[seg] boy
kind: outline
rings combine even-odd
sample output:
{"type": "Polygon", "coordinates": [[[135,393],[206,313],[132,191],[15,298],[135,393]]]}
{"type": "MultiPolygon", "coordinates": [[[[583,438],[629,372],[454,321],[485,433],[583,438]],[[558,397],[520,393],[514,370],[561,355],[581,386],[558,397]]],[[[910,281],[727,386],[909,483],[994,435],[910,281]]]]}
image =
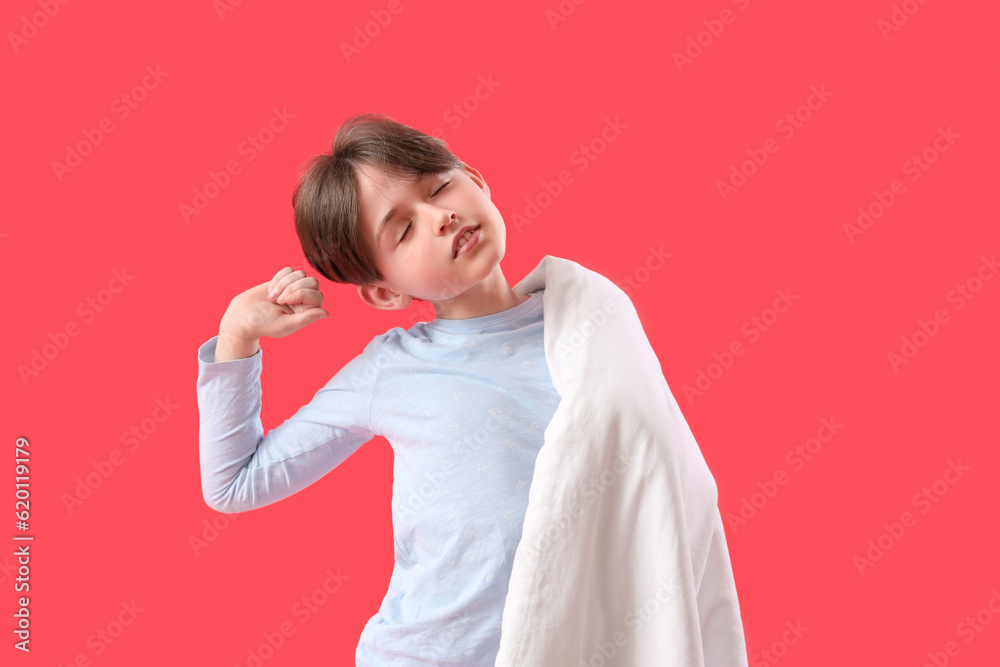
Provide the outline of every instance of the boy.
{"type": "Polygon", "coordinates": [[[513,558],[520,539],[536,455],[560,398],[551,381],[543,344],[542,288],[525,296],[515,293],[500,270],[506,239],[504,222],[479,171],[456,158],[441,141],[376,113],[351,117],[337,131],[330,154],[314,157],[292,196],[296,230],[308,263],[331,282],[355,284],[362,301],[377,309],[402,309],[415,299],[432,303],[435,319],[377,335],[293,416],[264,436],[260,419],[261,337],[284,337],[328,315],[317,280],[289,268],[232,299],[217,334],[199,348],[200,457],[204,499],[216,511],[236,513],[272,504],[316,482],[376,435],[385,436],[394,449],[393,520],[395,563],[385,599],[362,631],[356,655],[358,666],[493,665],[498,654],[501,621],[513,558]]]}

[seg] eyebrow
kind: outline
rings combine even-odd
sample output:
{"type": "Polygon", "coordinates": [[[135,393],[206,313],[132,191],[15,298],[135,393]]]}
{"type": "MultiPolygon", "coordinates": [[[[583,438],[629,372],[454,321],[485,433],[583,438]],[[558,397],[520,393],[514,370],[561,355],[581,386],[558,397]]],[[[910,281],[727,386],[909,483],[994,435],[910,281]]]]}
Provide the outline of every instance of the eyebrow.
{"type": "MultiPolygon", "coordinates": [[[[394,205],[383,217],[378,226],[376,236],[376,244],[379,244],[383,232],[392,218],[395,216],[399,209],[399,205],[394,205]]],[[[442,173],[426,174],[418,180],[423,181],[429,178],[434,178],[447,174],[447,172],[440,172],[442,173]]]]}

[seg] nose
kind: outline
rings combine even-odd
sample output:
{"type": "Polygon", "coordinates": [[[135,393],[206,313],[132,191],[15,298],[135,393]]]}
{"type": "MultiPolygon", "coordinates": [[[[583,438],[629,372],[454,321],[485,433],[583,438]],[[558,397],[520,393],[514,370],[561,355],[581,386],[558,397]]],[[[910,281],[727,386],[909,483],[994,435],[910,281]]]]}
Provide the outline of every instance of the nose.
{"type": "Polygon", "coordinates": [[[457,221],[457,216],[453,210],[440,208],[432,205],[432,209],[428,214],[431,219],[434,231],[439,234],[447,233],[457,221]]]}

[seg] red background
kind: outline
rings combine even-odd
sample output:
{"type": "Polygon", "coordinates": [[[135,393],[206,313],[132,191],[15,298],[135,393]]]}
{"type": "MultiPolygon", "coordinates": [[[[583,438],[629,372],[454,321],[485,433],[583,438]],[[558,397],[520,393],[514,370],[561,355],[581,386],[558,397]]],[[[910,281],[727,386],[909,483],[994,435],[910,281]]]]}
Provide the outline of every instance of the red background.
{"type": "MultiPolygon", "coordinates": [[[[19,435],[31,441],[31,655],[4,646],[4,664],[143,664],[242,665],[286,621],[296,630],[264,665],[349,665],[364,623],[378,610],[392,568],[391,447],[377,437],[324,479],[283,502],[240,515],[214,535],[204,527],[218,517],[202,500],[198,462],[197,347],[216,333],[229,299],[287,266],[306,267],[293,228],[290,194],[302,162],[327,148],[338,125],[351,114],[376,110],[428,133],[440,128],[454,153],[482,172],[509,227],[504,273],[513,286],[547,254],[569,258],[618,282],[631,275],[638,286],[631,295],[666,376],[717,480],[752,664],[810,665],[924,665],[951,640],[959,650],[947,662],[964,667],[997,663],[1000,617],[968,636],[958,625],[985,608],[1000,579],[997,531],[997,321],[1000,284],[981,261],[998,253],[995,5],[909,1],[906,22],[884,35],[878,22],[892,20],[893,2],[818,3],[699,1],[670,5],[592,0],[550,25],[559,3],[410,2],[339,5],[242,3],[221,14],[213,3],[68,2],[47,18],[37,0],[4,3],[5,199],[0,256],[6,292],[3,437],[9,453],[19,435]],[[178,209],[233,159],[242,169],[188,224],[178,209]],[[779,148],[724,200],[717,184],[771,136],[779,148]],[[844,229],[898,178],[905,192],[853,242],[844,229]],[[916,520],[862,575],[855,560],[906,511],[916,520]],[[785,456],[815,435],[825,417],[844,427],[797,471],[785,456]],[[527,227],[513,222],[564,168],[575,178],[527,227]],[[754,342],[743,326],[770,306],[781,288],[800,297],[754,342]],[[323,586],[327,567],[349,578],[305,623],[294,605],[323,586]],[[907,362],[893,368],[889,358],[941,308],[949,317],[907,362]],[[115,126],[74,169],[58,176],[54,167],[107,117],[115,126]],[[958,460],[970,469],[923,513],[913,499],[958,460]],[[240,144],[267,126],[275,107],[295,116],[250,162],[240,144]],[[117,449],[124,460],[69,512],[64,499],[117,449]],[[959,137],[913,182],[904,164],[933,146],[940,127],[959,137]],[[147,66],[168,73],[124,119],[114,101],[142,83],[147,66]],[[788,478],[745,525],[731,518],[779,470],[788,478]],[[809,100],[813,85],[831,94],[789,136],[775,124],[809,100]],[[80,327],[37,374],[21,374],[69,322],[80,327]],[[109,646],[95,639],[133,599],[142,611],[109,646]],[[374,16],[391,19],[350,59],[341,51],[374,16]],[[736,340],[745,349],[721,375],[709,366],[736,340]],[[157,427],[131,452],[120,438],[142,422],[157,427]],[[683,388],[711,369],[717,379],[690,401],[683,388]],[[596,142],[608,117],[627,126],[612,143],[596,142]],[[661,269],[644,273],[651,246],[672,254],[661,269]],[[134,277],[117,295],[102,291],[121,268],[134,277]],[[978,292],[959,309],[952,290],[970,280],[978,292]],[[179,406],[161,423],[150,421],[159,398],[179,406]],[[113,296],[89,321],[81,302],[113,296]],[[786,622],[809,628],[794,644],[785,643],[786,622]],[[583,166],[576,151],[592,142],[602,152],[583,166]],[[499,85],[475,98],[480,76],[499,85]],[[687,48],[696,56],[679,67],[674,54],[687,48]],[[191,537],[211,538],[196,553],[191,537]]],[[[286,419],[376,334],[434,316],[424,309],[381,313],[362,304],[354,289],[320,280],[331,316],[286,339],[265,339],[263,422],[266,431],[286,419]]],[[[10,555],[0,574],[5,628],[17,604],[10,555]]],[[[13,506],[13,462],[8,453],[3,500],[13,506]]]]}

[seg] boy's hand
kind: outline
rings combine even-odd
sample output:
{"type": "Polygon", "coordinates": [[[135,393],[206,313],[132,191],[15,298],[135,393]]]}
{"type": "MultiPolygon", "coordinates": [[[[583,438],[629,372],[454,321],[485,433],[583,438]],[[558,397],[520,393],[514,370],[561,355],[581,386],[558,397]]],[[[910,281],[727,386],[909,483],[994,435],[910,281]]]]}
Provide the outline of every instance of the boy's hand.
{"type": "Polygon", "coordinates": [[[221,322],[219,334],[238,340],[255,342],[264,336],[276,338],[284,337],[319,319],[327,318],[330,314],[322,308],[323,295],[319,290],[319,284],[317,278],[307,277],[303,271],[293,271],[289,266],[277,273],[270,282],[258,285],[234,297],[221,322]]]}

